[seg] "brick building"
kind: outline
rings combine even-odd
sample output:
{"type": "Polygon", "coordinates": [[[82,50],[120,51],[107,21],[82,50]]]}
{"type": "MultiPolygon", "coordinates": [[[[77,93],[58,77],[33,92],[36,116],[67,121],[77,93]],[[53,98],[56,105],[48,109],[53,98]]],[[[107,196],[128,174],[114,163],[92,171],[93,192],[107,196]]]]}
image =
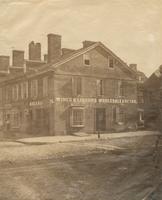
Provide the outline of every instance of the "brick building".
{"type": "Polygon", "coordinates": [[[40,55],[41,49],[40,43],[37,47],[34,42],[30,43],[29,48],[29,60],[23,60],[23,52],[16,52],[15,60],[16,66],[11,66],[10,74],[5,81],[0,84],[2,95],[1,104],[3,108],[3,118],[5,122],[6,118],[10,123],[10,130],[18,130],[23,132],[48,135],[61,135],[70,134],[74,132],[82,131],[92,133],[99,130],[105,132],[112,130],[117,126],[125,126],[130,122],[136,122],[138,113],[137,96],[137,73],[103,44],[99,42],[84,41],[82,48],[77,50],[61,48],[61,36],[54,34],[48,34],[48,51],[44,61],[41,61],[40,55]],[[22,71],[18,75],[12,72],[13,68],[18,68],[20,67],[22,71]]]}
{"type": "Polygon", "coordinates": [[[138,128],[144,128],[145,126],[145,121],[144,123],[145,119],[144,115],[145,103],[145,89],[144,85],[147,79],[146,75],[142,72],[137,69],[137,64],[131,64],[129,65],[137,74],[137,94],[138,110],[138,120],[137,122],[138,128]]]}
{"type": "Polygon", "coordinates": [[[161,125],[162,118],[161,115],[162,112],[161,111],[162,87],[162,65],[160,66],[159,66],[157,70],[145,81],[144,86],[144,92],[145,90],[144,96],[145,102],[144,107],[144,111],[145,115],[146,125],[148,128],[155,129],[159,128],[161,125]]]}

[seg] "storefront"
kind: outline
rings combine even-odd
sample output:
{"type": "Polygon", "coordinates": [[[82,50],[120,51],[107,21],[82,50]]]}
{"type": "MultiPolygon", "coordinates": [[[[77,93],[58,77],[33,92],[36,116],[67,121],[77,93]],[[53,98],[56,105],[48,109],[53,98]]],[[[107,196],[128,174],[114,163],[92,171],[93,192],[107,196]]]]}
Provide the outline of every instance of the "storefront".
{"type": "Polygon", "coordinates": [[[137,105],[136,100],[120,99],[107,99],[85,98],[56,98],[55,105],[55,132],[58,134],[70,134],[70,133],[82,131],[90,133],[94,133],[97,131],[107,132],[113,130],[117,124],[125,126],[130,120],[136,122],[137,109],[137,105]]]}

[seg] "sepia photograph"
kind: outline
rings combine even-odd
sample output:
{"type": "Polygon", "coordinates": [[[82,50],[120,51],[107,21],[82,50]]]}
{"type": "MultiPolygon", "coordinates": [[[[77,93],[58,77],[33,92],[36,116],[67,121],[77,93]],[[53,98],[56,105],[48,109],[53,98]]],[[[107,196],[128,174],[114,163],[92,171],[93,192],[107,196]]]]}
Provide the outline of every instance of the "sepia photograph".
{"type": "Polygon", "coordinates": [[[162,0],[0,0],[0,200],[162,200],[162,195],[162,0]]]}

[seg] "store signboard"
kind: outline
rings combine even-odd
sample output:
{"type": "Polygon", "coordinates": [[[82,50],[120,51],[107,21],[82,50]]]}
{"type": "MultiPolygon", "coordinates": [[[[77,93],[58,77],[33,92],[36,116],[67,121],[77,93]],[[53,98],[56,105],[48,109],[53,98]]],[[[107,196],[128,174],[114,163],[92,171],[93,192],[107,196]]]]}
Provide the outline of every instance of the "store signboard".
{"type": "Polygon", "coordinates": [[[133,104],[137,104],[137,102],[134,98],[133,100],[131,99],[123,99],[107,98],[97,98],[99,99],[95,98],[55,98],[55,101],[58,102],[72,102],[76,103],[74,102],[79,103],[105,103],[118,104],[122,103],[120,104],[126,104],[128,103],[133,104]]]}
{"type": "Polygon", "coordinates": [[[29,104],[29,106],[39,106],[43,105],[43,102],[41,101],[31,101],[29,104]]]}

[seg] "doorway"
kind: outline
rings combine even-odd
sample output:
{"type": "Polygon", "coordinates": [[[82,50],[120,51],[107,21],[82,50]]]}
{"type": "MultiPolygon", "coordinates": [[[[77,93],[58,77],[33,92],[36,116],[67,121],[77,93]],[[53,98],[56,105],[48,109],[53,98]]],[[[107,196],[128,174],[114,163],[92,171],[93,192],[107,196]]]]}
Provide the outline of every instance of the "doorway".
{"type": "Polygon", "coordinates": [[[96,108],[96,131],[105,131],[106,129],[106,109],[104,108],[96,108]]]}

